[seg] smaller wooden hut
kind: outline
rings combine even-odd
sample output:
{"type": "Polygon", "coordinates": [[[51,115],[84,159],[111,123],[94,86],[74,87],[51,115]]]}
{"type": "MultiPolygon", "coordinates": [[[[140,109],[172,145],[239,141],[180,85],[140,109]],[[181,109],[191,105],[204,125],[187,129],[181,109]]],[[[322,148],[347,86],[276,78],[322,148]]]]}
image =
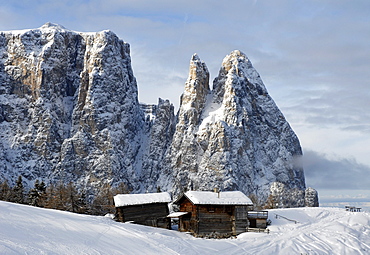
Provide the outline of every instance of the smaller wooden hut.
{"type": "Polygon", "coordinates": [[[176,214],[177,215],[172,214],[168,217],[179,217],[179,231],[191,232],[196,236],[215,236],[225,237],[239,234],[243,232],[246,232],[249,225],[248,216],[248,211],[253,210],[253,202],[245,195],[239,191],[216,192],[204,191],[188,191],[179,197],[174,203],[179,205],[180,209],[176,214]]]}
{"type": "Polygon", "coordinates": [[[170,193],[164,192],[162,193],[132,194],[121,194],[114,196],[114,201],[116,209],[115,217],[117,221],[124,222],[132,222],[138,224],[156,227],[166,228],[170,228],[170,221],[167,215],[169,214],[168,203],[171,202],[171,198],[170,193]]]}
{"type": "Polygon", "coordinates": [[[247,216],[249,221],[249,228],[265,229],[267,227],[268,211],[249,211],[247,216]]]}

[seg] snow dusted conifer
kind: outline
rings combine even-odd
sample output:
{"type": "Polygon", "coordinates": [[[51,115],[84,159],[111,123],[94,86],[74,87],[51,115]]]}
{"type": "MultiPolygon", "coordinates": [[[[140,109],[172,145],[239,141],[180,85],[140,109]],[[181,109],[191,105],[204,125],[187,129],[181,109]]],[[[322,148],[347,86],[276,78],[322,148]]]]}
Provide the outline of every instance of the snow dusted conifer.
{"type": "Polygon", "coordinates": [[[28,197],[29,200],[29,204],[33,206],[39,206],[39,201],[40,195],[38,187],[39,187],[39,180],[36,180],[34,186],[34,188],[30,190],[28,197]]]}
{"type": "Polygon", "coordinates": [[[0,188],[0,200],[9,201],[10,201],[11,197],[11,189],[9,185],[7,180],[5,180],[1,183],[0,188]]]}
{"type": "Polygon", "coordinates": [[[22,205],[25,201],[25,198],[23,182],[22,177],[23,176],[19,175],[15,185],[12,190],[12,196],[11,201],[17,203],[21,203],[22,205]]]}

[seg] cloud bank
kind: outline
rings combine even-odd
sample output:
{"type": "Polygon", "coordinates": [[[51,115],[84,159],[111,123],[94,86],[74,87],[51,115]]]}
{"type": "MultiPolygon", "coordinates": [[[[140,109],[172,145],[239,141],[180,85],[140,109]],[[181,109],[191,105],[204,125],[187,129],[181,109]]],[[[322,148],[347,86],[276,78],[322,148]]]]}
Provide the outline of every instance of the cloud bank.
{"type": "Polygon", "coordinates": [[[353,190],[364,190],[369,189],[370,185],[370,167],[359,163],[355,159],[343,158],[331,158],[324,154],[308,150],[305,150],[303,158],[303,163],[305,171],[306,182],[313,187],[320,189],[329,189],[338,190],[342,189],[353,190]]]}

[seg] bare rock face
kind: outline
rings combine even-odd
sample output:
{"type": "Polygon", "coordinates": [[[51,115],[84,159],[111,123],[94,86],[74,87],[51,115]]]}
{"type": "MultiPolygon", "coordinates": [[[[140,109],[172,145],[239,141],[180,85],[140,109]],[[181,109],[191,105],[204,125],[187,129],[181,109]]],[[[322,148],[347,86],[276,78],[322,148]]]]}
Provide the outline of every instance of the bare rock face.
{"type": "Polygon", "coordinates": [[[314,189],[310,187],[308,187],[305,191],[305,206],[308,207],[318,207],[319,205],[318,192],[314,189]]]}
{"type": "Polygon", "coordinates": [[[213,90],[209,92],[207,83],[197,87],[188,85],[197,83],[193,80],[203,80],[196,77],[208,77],[208,72],[199,66],[199,71],[195,72],[192,61],[189,76],[178,115],[178,121],[171,149],[172,166],[177,190],[184,188],[199,190],[211,190],[216,187],[222,190],[240,190],[249,195],[254,195],[259,198],[261,204],[265,203],[270,192],[270,186],[276,182],[284,185],[284,190],[299,190],[291,200],[301,202],[287,204],[287,206],[304,206],[304,198],[305,181],[302,167],[296,164],[296,159],[302,155],[301,148],[297,137],[268,93],[259,75],[245,55],[239,51],[234,51],[224,59],[218,76],[213,82],[213,90]],[[201,102],[195,105],[194,101],[201,102]],[[191,116],[198,114],[196,118],[191,116]]]}
{"type": "Polygon", "coordinates": [[[14,180],[14,175],[22,174],[29,180],[40,178],[51,180],[77,181],[82,185],[99,185],[101,180],[108,181],[115,179],[127,179],[135,176],[136,156],[140,147],[140,131],[137,127],[142,126],[144,116],[138,104],[136,80],[133,75],[129,51],[129,45],[121,40],[113,32],[84,33],[72,32],[58,25],[47,23],[39,29],[0,33],[0,51],[2,55],[0,61],[0,103],[2,115],[0,126],[3,133],[0,145],[5,152],[0,160],[7,164],[0,164],[0,173],[14,180]]]}
{"type": "Polygon", "coordinates": [[[185,90],[181,98],[181,103],[177,118],[176,130],[173,137],[169,154],[168,152],[169,162],[168,168],[173,169],[173,173],[170,174],[174,176],[175,186],[169,188],[179,192],[185,188],[189,188],[192,184],[190,176],[198,173],[199,161],[195,160],[202,151],[200,150],[196,133],[201,121],[200,117],[203,111],[209,92],[209,73],[205,63],[200,60],[198,56],[194,54],[190,62],[189,76],[185,85],[185,90]]]}
{"type": "Polygon", "coordinates": [[[158,187],[163,189],[167,184],[168,182],[172,182],[171,175],[171,169],[166,167],[166,154],[171,144],[175,128],[176,120],[174,114],[174,106],[167,100],[159,99],[158,105],[142,105],[142,109],[144,110],[146,118],[145,129],[142,135],[142,151],[139,156],[139,161],[141,161],[142,167],[140,171],[140,178],[136,186],[136,192],[148,191],[152,192],[156,191],[158,187]]]}
{"type": "Polygon", "coordinates": [[[268,199],[268,203],[267,207],[270,208],[278,208],[297,207],[301,207],[305,206],[305,199],[306,199],[305,195],[306,195],[304,190],[297,188],[293,188],[287,189],[285,184],[284,184],[280,182],[273,182],[270,186],[270,195],[268,199]]]}

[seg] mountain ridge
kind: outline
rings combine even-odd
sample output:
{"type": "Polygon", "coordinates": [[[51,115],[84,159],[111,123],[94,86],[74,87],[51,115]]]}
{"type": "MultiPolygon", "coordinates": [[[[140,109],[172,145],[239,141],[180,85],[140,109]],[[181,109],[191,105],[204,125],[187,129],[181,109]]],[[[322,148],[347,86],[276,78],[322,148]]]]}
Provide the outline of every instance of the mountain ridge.
{"type": "Polygon", "coordinates": [[[48,23],[37,29],[23,30],[19,32],[0,32],[0,125],[3,131],[0,146],[0,178],[14,180],[19,175],[24,176],[30,186],[35,179],[42,179],[47,182],[72,181],[93,192],[103,183],[115,185],[120,182],[126,183],[134,193],[155,191],[159,187],[176,195],[188,189],[209,190],[216,187],[223,190],[239,190],[258,198],[258,204],[265,204],[272,194],[277,201],[282,194],[294,194],[277,204],[282,207],[305,206],[305,184],[303,168],[295,163],[302,153],[298,138],[268,93],[259,75],[245,54],[236,50],[224,58],[219,74],[213,81],[213,90],[209,85],[209,70],[196,53],[191,57],[189,72],[178,113],[174,115],[174,106],[167,100],[159,99],[157,106],[138,103],[137,83],[131,66],[130,45],[108,30],[94,33],[75,32],[56,24],[48,23]]]}

